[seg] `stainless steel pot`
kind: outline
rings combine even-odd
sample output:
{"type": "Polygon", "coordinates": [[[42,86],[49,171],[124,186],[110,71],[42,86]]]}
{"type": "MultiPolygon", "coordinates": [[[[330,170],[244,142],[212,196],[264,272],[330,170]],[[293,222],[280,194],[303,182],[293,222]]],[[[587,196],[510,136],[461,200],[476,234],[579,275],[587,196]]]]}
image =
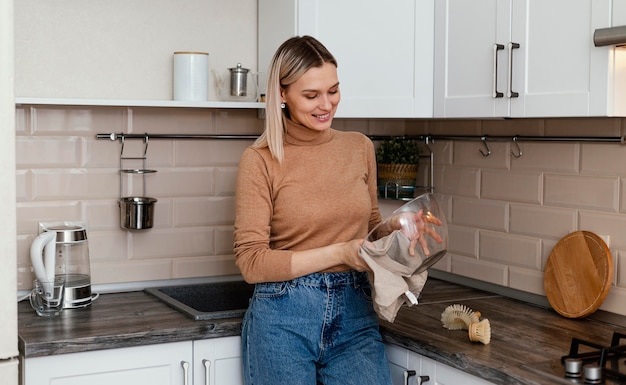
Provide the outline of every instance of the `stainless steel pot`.
{"type": "Polygon", "coordinates": [[[122,228],[132,230],[139,230],[152,228],[153,226],[154,203],[157,202],[157,198],[145,197],[122,197],[119,202],[121,223],[120,224],[122,228]]]}

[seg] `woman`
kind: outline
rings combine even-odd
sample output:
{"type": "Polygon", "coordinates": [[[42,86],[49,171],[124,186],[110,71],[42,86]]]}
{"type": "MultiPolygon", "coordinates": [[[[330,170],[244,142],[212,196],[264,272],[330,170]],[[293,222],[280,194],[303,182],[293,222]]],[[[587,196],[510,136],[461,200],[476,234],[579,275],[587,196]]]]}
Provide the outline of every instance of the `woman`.
{"type": "Polygon", "coordinates": [[[264,132],[254,144],[245,150],[240,161],[236,197],[235,246],[236,262],[247,282],[256,284],[255,293],[244,318],[242,334],[244,377],[247,385],[285,384],[366,385],[391,385],[388,365],[376,317],[369,294],[370,286],[367,279],[367,265],[357,254],[366,235],[381,221],[377,203],[376,165],[372,141],[360,133],[336,131],[330,127],[341,97],[336,60],[320,42],[309,36],[290,38],[278,48],[269,67],[266,101],[266,123],[264,132]]]}

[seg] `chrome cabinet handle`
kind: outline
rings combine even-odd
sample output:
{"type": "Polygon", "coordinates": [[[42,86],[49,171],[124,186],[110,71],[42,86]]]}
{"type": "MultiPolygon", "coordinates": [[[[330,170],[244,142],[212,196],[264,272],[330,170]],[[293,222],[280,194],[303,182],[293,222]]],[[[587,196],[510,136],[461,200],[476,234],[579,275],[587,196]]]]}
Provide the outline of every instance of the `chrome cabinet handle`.
{"type": "Polygon", "coordinates": [[[184,381],[184,385],[189,385],[189,362],[185,361],[181,361],[181,365],[183,369],[184,381]]]}
{"type": "Polygon", "coordinates": [[[518,94],[520,93],[512,91],[512,81],[513,61],[512,62],[513,53],[512,55],[513,49],[519,49],[521,44],[510,42],[509,41],[508,48],[509,69],[508,74],[508,89],[507,96],[510,98],[516,98],[520,95],[518,94]]]}
{"type": "Polygon", "coordinates": [[[492,97],[495,98],[500,98],[504,96],[504,94],[503,93],[498,91],[497,86],[498,62],[498,51],[500,50],[504,50],[504,45],[495,43],[493,47],[493,90],[492,97]]]}
{"type": "Polygon", "coordinates": [[[203,358],[202,362],[205,368],[205,385],[210,385],[210,367],[211,363],[210,360],[204,359],[203,358]]]}

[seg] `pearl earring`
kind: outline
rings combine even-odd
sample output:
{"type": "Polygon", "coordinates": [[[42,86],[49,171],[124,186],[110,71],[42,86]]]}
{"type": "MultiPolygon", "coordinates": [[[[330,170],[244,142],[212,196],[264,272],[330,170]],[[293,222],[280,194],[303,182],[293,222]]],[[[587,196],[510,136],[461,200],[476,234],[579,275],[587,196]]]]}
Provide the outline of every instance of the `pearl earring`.
{"type": "Polygon", "coordinates": [[[284,109],[286,106],[286,105],[283,101],[283,103],[281,103],[280,107],[282,108],[280,109],[284,109]]]}

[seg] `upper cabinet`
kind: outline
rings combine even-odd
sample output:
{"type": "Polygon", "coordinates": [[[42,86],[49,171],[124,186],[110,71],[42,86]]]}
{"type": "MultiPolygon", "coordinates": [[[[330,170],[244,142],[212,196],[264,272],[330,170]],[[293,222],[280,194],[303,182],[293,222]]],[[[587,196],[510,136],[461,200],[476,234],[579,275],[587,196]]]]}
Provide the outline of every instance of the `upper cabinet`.
{"type": "Polygon", "coordinates": [[[311,35],[317,38],[331,51],[338,61],[338,71],[342,97],[336,117],[393,117],[404,118],[433,116],[434,1],[396,0],[392,4],[378,0],[345,1],[327,0],[258,0],[259,59],[258,67],[261,72],[266,72],[273,54],[282,42],[293,36],[311,35]]]}
{"type": "Polygon", "coordinates": [[[612,2],[617,7],[625,1],[594,0],[435,0],[435,54],[434,117],[547,117],[626,116],[626,48],[594,47],[593,36],[595,29],[612,26],[612,2]]]}

